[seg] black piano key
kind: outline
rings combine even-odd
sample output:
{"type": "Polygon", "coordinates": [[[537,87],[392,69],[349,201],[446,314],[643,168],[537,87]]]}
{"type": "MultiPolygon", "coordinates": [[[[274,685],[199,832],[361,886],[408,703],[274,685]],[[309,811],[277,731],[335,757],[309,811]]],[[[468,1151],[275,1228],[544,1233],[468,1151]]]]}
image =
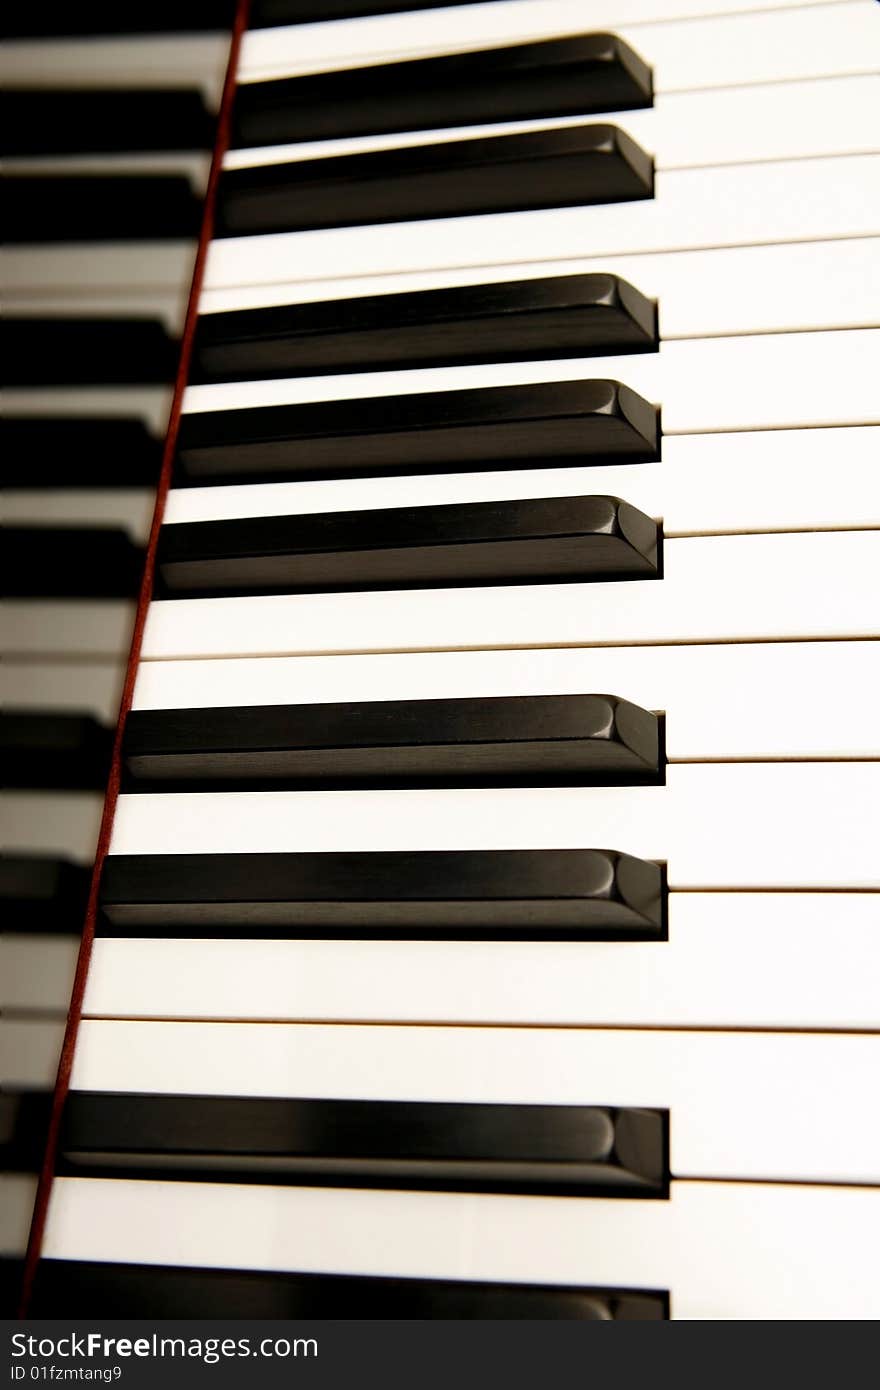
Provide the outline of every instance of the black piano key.
{"type": "Polygon", "coordinates": [[[16,932],[58,934],[79,934],[85,914],[92,868],[54,857],[3,854],[0,858],[0,908],[6,921],[12,923],[16,932]]]}
{"type": "Polygon", "coordinates": [[[650,68],[622,41],[609,34],[585,34],[490,49],[240,85],[235,97],[232,147],[261,147],[295,142],[555,117],[577,116],[651,106],[652,93],[650,68]]]}
{"type": "Polygon", "coordinates": [[[220,180],[215,236],[228,237],[615,202],[649,198],[653,195],[653,162],[630,137],[611,125],[599,124],[430,144],[225,171],[220,180]]]}
{"type": "Polygon", "coordinates": [[[614,696],[564,695],[198,709],[136,710],[128,714],[123,751],[124,766],[133,785],[252,784],[299,786],[515,785],[645,779],[661,779],[661,748],[658,716],[614,696]]]}
{"type": "Polygon", "coordinates": [[[6,785],[19,788],[102,789],[106,784],[113,742],[113,730],[102,725],[91,715],[48,711],[4,710],[0,718],[0,740],[6,785]]]}
{"type": "Polygon", "coordinates": [[[657,1110],[578,1105],[513,1104],[111,1093],[72,1091],[67,1095],[59,1151],[61,1172],[247,1182],[576,1196],[664,1197],[668,1194],[667,1115],[657,1110]]]}
{"type": "Polygon", "coordinates": [[[4,1090],[0,1095],[0,1172],[38,1173],[42,1167],[54,1093],[50,1090],[4,1090]]]}
{"type": "MultiPolygon", "coordinates": [[[[247,27],[254,29],[304,23],[439,8],[440,0],[252,0],[247,27]]],[[[472,4],[475,0],[442,0],[443,9],[463,4],[472,4]]]]}
{"type": "Polygon", "coordinates": [[[656,305],[617,275],[595,274],[548,278],[207,314],[198,319],[191,382],[224,382],[332,373],[563,358],[658,349],[656,305]]]}
{"type": "Polygon", "coordinates": [[[144,560],[144,551],[126,532],[112,528],[42,527],[5,527],[2,565],[4,592],[11,598],[116,598],[133,597],[138,593],[144,560]]]}
{"type": "Polygon", "coordinates": [[[0,435],[3,441],[5,486],[32,489],[43,488],[116,488],[156,486],[161,466],[163,441],[150,433],[142,420],[125,418],[51,417],[8,417],[0,423],[0,435]]]}
{"type": "Polygon", "coordinates": [[[20,1302],[25,1263],[22,1244],[22,1254],[7,1253],[0,1251],[0,1317],[11,1320],[17,1317],[17,1311],[20,1302]]]}
{"type": "Polygon", "coordinates": [[[68,242],[179,239],[198,237],[201,219],[201,199],[186,177],[175,175],[38,176],[29,174],[6,178],[7,200],[4,229],[6,240],[12,243],[64,243],[68,242]]]}
{"type": "Polygon", "coordinates": [[[183,484],[378,475],[424,471],[437,472],[617,461],[646,462],[659,457],[659,423],[656,409],[624,385],[608,380],[581,380],[224,410],[184,414],[181,420],[177,456],[179,481],[183,484]]]}
{"type": "MultiPolygon", "coordinates": [[[[40,0],[39,5],[10,7],[4,18],[4,32],[8,38],[35,38],[53,36],[82,36],[160,33],[221,32],[232,25],[237,0],[124,0],[79,0],[75,5],[69,0],[40,0]]],[[[319,15],[325,4],[333,5],[339,0],[311,0],[319,15]]]]}
{"type": "Polygon", "coordinates": [[[5,374],[7,384],[16,386],[163,383],[173,380],[177,366],[178,344],[160,320],[144,319],[41,318],[30,317],[21,319],[6,318],[4,332],[8,347],[5,374]]]}
{"type": "Polygon", "coordinates": [[[652,1290],[363,1276],[68,1261],[43,1258],[38,1266],[30,1313],[37,1318],[83,1319],[98,1316],[114,1318],[313,1319],[470,1319],[613,1320],[666,1320],[669,1316],[669,1293],[652,1290]]]}
{"type": "Polygon", "coordinates": [[[665,881],[660,865],[607,850],[528,850],[518,851],[337,852],[200,855],[109,855],[103,865],[98,935],[181,937],[325,938],[487,940],[656,940],[665,938],[665,881]]]}
{"type": "Polygon", "coordinates": [[[659,578],[659,528],[656,522],[621,500],[607,497],[568,497],[258,518],[173,524],[162,529],[156,558],[162,596],[190,596],[347,591],[377,589],[644,578],[659,578]]]}
{"type": "Polygon", "coordinates": [[[147,89],[114,88],[96,89],[38,89],[8,89],[2,100],[5,128],[3,151],[6,156],[27,157],[53,155],[212,150],[215,120],[198,88],[176,90],[171,88],[147,89]]]}

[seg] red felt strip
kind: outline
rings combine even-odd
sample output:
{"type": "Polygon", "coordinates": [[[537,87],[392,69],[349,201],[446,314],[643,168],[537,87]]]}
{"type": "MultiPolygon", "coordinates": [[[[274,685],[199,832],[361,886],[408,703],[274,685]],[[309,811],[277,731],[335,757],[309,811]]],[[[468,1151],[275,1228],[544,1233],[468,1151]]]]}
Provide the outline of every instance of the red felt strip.
{"type": "Polygon", "coordinates": [[[213,228],[216,197],[223,156],[228,146],[240,44],[247,25],[250,0],[238,0],[216,132],[216,138],[205,198],[201,228],[189,298],[150,535],[126,673],[89,896],[67,1022],[58,1068],[44,1159],[37,1190],[23,1274],[19,1316],[26,1318],[40,1254],[53,1178],[62,1111],[67,1094],[95,931],[98,892],[102,868],[110,842],[120,786],[122,737],[138,670],[146,618],[153,588],[157,544],[171,478],[184,391],[187,385],[205,263],[213,228]]]}

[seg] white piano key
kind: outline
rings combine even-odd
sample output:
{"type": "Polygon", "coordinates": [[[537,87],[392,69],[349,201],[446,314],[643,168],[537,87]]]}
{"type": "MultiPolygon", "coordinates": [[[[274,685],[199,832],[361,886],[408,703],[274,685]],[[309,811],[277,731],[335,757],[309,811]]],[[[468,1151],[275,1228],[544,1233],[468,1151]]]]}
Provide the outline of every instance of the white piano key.
{"type": "MultiPolygon", "coordinates": [[[[0,938],[0,1010],[57,1010],[65,1015],[68,1008],[79,949],[79,937],[72,935],[16,934],[14,919],[0,938]]],[[[5,1072],[0,1072],[7,1084],[9,1079],[5,1072]]]]}
{"type": "Polygon", "coordinates": [[[195,243],[187,239],[170,240],[127,242],[28,244],[9,246],[4,251],[7,281],[21,294],[27,289],[61,295],[72,292],[80,297],[87,288],[109,293],[117,287],[128,293],[131,289],[155,289],[163,294],[170,291],[188,292],[195,255],[195,243]]]}
{"type": "Polygon", "coordinates": [[[66,1001],[59,1017],[32,1016],[6,1017],[0,1020],[0,1075],[4,1085],[12,1089],[46,1090],[53,1088],[66,1025],[67,1005],[66,1001]]]}
{"type": "Polygon", "coordinates": [[[595,378],[619,380],[661,408],[664,435],[880,423],[880,399],[876,387],[876,368],[880,352],[880,328],[842,332],[775,334],[663,342],[656,353],[371,373],[190,386],[185,393],[184,408],[188,413],[321,401],[595,378]]]}
{"type": "Polygon", "coordinates": [[[607,690],[644,708],[664,712],[666,753],[669,760],[880,759],[880,647],[870,642],[836,642],[832,649],[825,643],[783,643],[656,646],[335,657],[276,658],[145,662],[139,668],[133,703],[135,709],[181,709],[244,706],[287,705],[368,701],[577,694],[607,690]]]}
{"type": "Polygon", "coordinates": [[[218,102],[229,51],[229,34],[220,32],[125,36],[92,35],[87,38],[51,38],[6,40],[0,72],[7,88],[91,89],[131,89],[159,90],[167,87],[200,88],[208,100],[218,102]]]}
{"type": "Polygon", "coordinates": [[[402,941],[305,941],[206,939],[97,938],[93,948],[84,1006],[85,1015],[134,1018],[547,1025],[604,1027],[814,1029],[877,1029],[878,1021],[876,945],[880,923],[880,899],[876,894],[672,893],[669,900],[669,940],[661,943],[506,943],[402,941]]]}
{"type": "Polygon", "coordinates": [[[878,139],[873,118],[880,95],[880,76],[870,74],[775,85],[734,87],[656,96],[653,106],[642,110],[503,122],[336,140],[302,142],[231,151],[224,158],[224,167],[233,169],[272,165],[396,148],[440,144],[466,139],[607,122],[629,135],[654,161],[658,171],[802,158],[877,153],[878,139]]]}
{"type": "Polygon", "coordinates": [[[435,220],[219,239],[211,242],[206,265],[205,289],[331,278],[343,273],[348,277],[491,265],[514,266],[523,262],[575,260],[588,248],[592,257],[847,238],[880,235],[880,157],[863,155],[660,172],[655,179],[655,198],[633,203],[435,220]]]}
{"type": "MultiPolygon", "coordinates": [[[[95,386],[91,387],[25,387],[9,390],[5,394],[5,408],[8,416],[42,417],[73,417],[136,418],[142,421],[151,432],[160,436],[164,434],[172,397],[172,386],[95,386]]],[[[76,458],[71,460],[71,471],[75,476],[76,458]]],[[[125,460],[120,458],[120,472],[124,474],[125,460]]]]}
{"type": "Polygon", "coordinates": [[[678,24],[674,21],[618,27],[616,20],[611,21],[618,36],[630,43],[652,67],[655,92],[681,91],[743,83],[775,82],[867,72],[875,69],[880,51],[880,32],[870,0],[856,0],[842,5],[798,6],[787,9],[765,8],[757,12],[733,14],[702,14],[678,24]]]}
{"type": "Polygon", "coordinates": [[[0,1172],[0,1257],[21,1257],[26,1251],[37,1185],[37,1174],[0,1172]]]}
{"type": "Polygon", "coordinates": [[[878,237],[849,240],[618,257],[610,256],[578,260],[562,264],[532,263],[514,268],[491,266],[417,275],[243,287],[207,292],[200,300],[200,313],[498,282],[591,273],[620,275],[657,302],[660,337],[664,339],[868,327],[880,324],[880,293],[876,273],[880,244],[878,237]]]}
{"type": "Polygon", "coordinates": [[[588,494],[619,496],[662,523],[665,537],[780,531],[850,529],[880,526],[880,475],[874,463],[880,453],[880,427],[750,431],[721,434],[672,435],[664,440],[661,462],[468,474],[440,474],[414,477],[333,480],[171,489],[164,524],[261,516],[428,506],[461,502],[588,494]]]}
{"type": "Polygon", "coordinates": [[[0,815],[0,839],[6,852],[17,854],[28,854],[67,857],[84,864],[90,864],[94,857],[102,815],[104,798],[102,792],[36,791],[5,790],[0,815]]]}
{"type": "MultiPolygon", "coordinates": [[[[645,60],[660,62],[665,51],[653,25],[673,29],[684,52],[680,61],[688,77],[707,62],[710,85],[746,80],[756,59],[747,55],[750,46],[801,44],[811,51],[814,41],[819,48],[839,12],[837,28],[857,39],[870,32],[867,20],[855,14],[868,5],[819,0],[699,0],[507,0],[503,3],[469,5],[456,11],[453,19],[447,9],[365,17],[351,20],[257,29],[244,34],[238,78],[242,81],[507,44],[576,33],[611,29],[644,51],[645,60]],[[830,10],[833,17],[824,23],[813,17],[812,6],[830,10]],[[726,60],[713,51],[731,49],[726,60]],[[772,17],[776,24],[759,24],[772,17]]],[[[789,75],[784,50],[769,69],[769,77],[782,78],[789,75]]]]}
{"type": "Polygon", "coordinates": [[[23,600],[3,600],[0,612],[2,623],[2,648],[5,654],[46,658],[71,657],[80,662],[94,658],[120,658],[128,654],[136,609],[135,603],[127,600],[23,600]]]}
{"type": "Polygon", "coordinates": [[[762,1184],[674,1183],[669,1201],[533,1198],[144,1181],[123,1179],[57,1178],[52,1188],[43,1257],[193,1266],[600,1285],[671,1290],[671,1316],[678,1319],[872,1320],[880,1316],[875,1253],[880,1241],[880,1193],[872,1189],[762,1184]]]}
{"type": "MultiPolygon", "coordinates": [[[[631,45],[652,68],[655,93],[862,73],[875,66],[880,40],[870,0],[852,0],[847,4],[722,14],[701,6],[703,12],[681,20],[664,16],[658,21],[619,22],[616,4],[599,23],[631,45]]],[[[485,46],[560,36],[595,26],[581,19],[558,28],[558,18],[545,10],[544,18],[532,8],[531,25],[521,4],[522,28],[511,26],[509,5],[496,6],[503,28],[474,42],[472,29],[447,22],[433,44],[401,53],[364,50],[359,38],[367,26],[335,25],[344,32],[323,51],[315,46],[318,26],[298,26],[300,43],[293,28],[273,29],[274,43],[268,41],[268,31],[255,31],[245,37],[239,83],[416,56],[433,56],[485,46]]],[[[464,18],[472,23],[474,11],[467,11],[464,18]]]]}
{"type": "Polygon", "coordinates": [[[678,538],[664,544],[663,580],[485,588],[153,601],[147,614],[142,659],[306,655],[406,651],[778,640],[854,639],[880,636],[876,599],[880,534],[868,531],[678,538]]]}
{"type": "Polygon", "coordinates": [[[875,889],[880,887],[880,864],[875,851],[880,829],[880,762],[778,763],[673,764],[667,767],[665,786],[588,788],[369,791],[128,794],[119,798],[110,849],[115,854],[192,854],[479,849],[610,848],[643,858],[667,861],[671,889],[875,889]]]}
{"type": "Polygon", "coordinates": [[[656,1031],[644,1029],[557,1030],[295,1024],[88,1021],[82,1024],[71,1082],[72,1089],[144,1093],[236,1095],[436,1102],[637,1106],[670,1110],[670,1167],[674,1178],[880,1183],[880,1121],[867,1101],[880,1061],[880,1036],[656,1031]],[[817,1124],[817,1115],[846,1114],[846,1125],[817,1124]]]}
{"type": "Polygon", "coordinates": [[[0,687],[5,705],[21,709],[89,712],[106,724],[115,725],[125,674],[125,662],[122,656],[115,659],[68,661],[4,659],[0,671],[0,687]]]}
{"type": "Polygon", "coordinates": [[[33,491],[25,489],[4,492],[2,503],[3,520],[21,525],[61,527],[112,526],[123,529],[136,540],[145,542],[149,535],[155,502],[155,492],[150,488],[93,490],[42,489],[33,491]]]}

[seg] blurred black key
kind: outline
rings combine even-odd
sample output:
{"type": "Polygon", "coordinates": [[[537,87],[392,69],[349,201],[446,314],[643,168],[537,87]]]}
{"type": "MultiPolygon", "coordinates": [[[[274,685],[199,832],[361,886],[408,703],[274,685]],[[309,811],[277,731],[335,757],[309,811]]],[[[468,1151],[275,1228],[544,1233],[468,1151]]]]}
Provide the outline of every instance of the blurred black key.
{"type": "Polygon", "coordinates": [[[18,175],[6,178],[5,238],[11,243],[64,243],[68,242],[179,239],[198,237],[201,219],[201,199],[186,177],[157,175],[131,176],[53,176],[18,175]]]}
{"type": "Polygon", "coordinates": [[[124,1264],[43,1259],[38,1267],[31,1311],[32,1317],[73,1319],[104,1318],[323,1319],[522,1319],[604,1321],[668,1320],[669,1294],[658,1291],[475,1281],[463,1281],[124,1264]]]}
{"type": "Polygon", "coordinates": [[[661,866],[612,851],[584,850],[455,851],[227,854],[108,855],[103,867],[97,932],[104,936],[315,938],[486,940],[657,940],[665,937],[665,883],[661,866]]]}
{"type": "Polygon", "coordinates": [[[4,1090],[0,1095],[0,1172],[39,1173],[42,1166],[53,1100],[53,1091],[48,1090],[4,1090]]]}
{"type": "Polygon", "coordinates": [[[577,1196],[662,1198],[668,1194],[667,1115],[657,1110],[603,1106],[472,1103],[89,1092],[73,1090],[67,1096],[59,1148],[60,1171],[206,1180],[262,1181],[298,1184],[577,1196]]]}
{"type": "Polygon", "coordinates": [[[660,447],[657,410],[624,385],[608,380],[581,380],[297,404],[189,413],[182,416],[178,440],[178,477],[181,484],[358,476],[571,464],[579,466],[595,461],[639,462],[656,459],[660,447]]]}
{"type": "Polygon", "coordinates": [[[292,142],[580,115],[651,106],[651,71],[625,43],[609,34],[587,34],[465,53],[375,65],[290,78],[242,84],[237,90],[233,120],[232,147],[261,147],[292,142]]]}
{"type": "Polygon", "coordinates": [[[7,156],[25,157],[56,155],[210,150],[214,144],[215,116],[206,108],[203,95],[197,88],[178,90],[168,88],[130,89],[116,87],[101,89],[9,89],[0,102],[4,120],[3,153],[7,156]]]}
{"type": "Polygon", "coordinates": [[[659,577],[658,524],[618,498],[581,496],[197,522],[169,525],[162,529],[157,560],[162,594],[174,596],[308,592],[616,579],[659,577]]]}
{"type": "Polygon", "coordinates": [[[31,489],[44,488],[115,488],[156,486],[161,465],[162,441],[150,433],[142,420],[121,418],[10,417],[0,422],[0,436],[3,442],[5,486],[31,489]]]}
{"type": "Polygon", "coordinates": [[[220,180],[215,236],[226,237],[551,208],[646,199],[653,195],[653,162],[627,135],[610,125],[598,124],[431,144],[225,171],[220,180]]]}
{"type": "Polygon", "coordinates": [[[78,934],[82,927],[91,879],[91,868],[53,857],[3,854],[0,858],[0,907],[6,920],[14,923],[16,932],[43,932],[53,934],[78,934]]]}
{"type": "Polygon", "coordinates": [[[16,1318],[21,1297],[24,1269],[24,1242],[21,1241],[21,1254],[4,1253],[0,1252],[0,1317],[11,1320],[16,1318]]]}
{"type": "Polygon", "coordinates": [[[177,366],[178,344],[158,319],[30,318],[21,319],[7,318],[4,325],[4,337],[8,346],[4,369],[7,384],[16,386],[163,383],[173,380],[177,366]]]}
{"type": "MultiPolygon", "coordinates": [[[[38,5],[8,7],[3,22],[4,33],[8,38],[89,35],[108,35],[156,33],[218,32],[232,26],[237,0],[124,0],[77,0],[76,5],[69,0],[41,0],[38,5]]],[[[339,0],[310,0],[318,16],[327,4],[331,6],[339,0]]]]}
{"type": "Polygon", "coordinates": [[[49,711],[23,711],[5,709],[0,717],[0,740],[6,785],[19,788],[102,789],[106,784],[113,741],[113,730],[102,725],[90,715],[49,711]]]}
{"type": "Polygon", "coordinates": [[[162,787],[253,783],[292,786],[522,785],[658,779],[662,770],[658,716],[610,695],[563,695],[301,705],[132,710],[127,717],[123,763],[135,787],[144,782],[162,787]]]}
{"type": "Polygon", "coordinates": [[[198,319],[191,382],[219,382],[331,373],[564,358],[657,349],[656,305],[617,275],[592,274],[475,285],[402,294],[383,295],[205,314],[198,319]]]}
{"type": "Polygon", "coordinates": [[[111,528],[45,527],[5,527],[2,564],[3,592],[10,598],[113,598],[134,597],[138,591],[144,562],[144,551],[124,531],[111,528]]]}

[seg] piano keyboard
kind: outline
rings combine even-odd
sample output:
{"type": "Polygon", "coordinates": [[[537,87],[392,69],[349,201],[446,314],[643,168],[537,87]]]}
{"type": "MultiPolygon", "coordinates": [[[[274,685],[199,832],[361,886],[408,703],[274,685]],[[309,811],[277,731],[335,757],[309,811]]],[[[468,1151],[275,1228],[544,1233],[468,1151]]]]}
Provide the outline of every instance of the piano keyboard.
{"type": "MultiPolygon", "coordinates": [[[[397,0],[256,0],[241,47],[230,146],[225,155],[131,708],[126,712],[112,838],[101,868],[92,950],[31,1305],[33,1315],[378,1317],[841,1320],[880,1317],[871,1252],[880,1237],[877,968],[880,749],[878,404],[877,13],[867,0],[779,1],[753,12],[726,0],[499,0],[439,8],[397,0]]],[[[96,378],[112,338],[82,322],[20,360],[15,392],[52,485],[64,484],[49,422],[93,411],[148,427],[162,407],[119,363],[111,396],[96,378]],[[82,347],[75,382],[63,370],[66,334],[82,347]]],[[[65,725],[21,724],[32,773],[13,794],[12,837],[58,855],[63,835],[33,777],[64,762],[65,725]]],[[[25,480],[12,513],[31,590],[57,527],[90,520],[68,486],[45,513],[25,480]]],[[[79,267],[100,304],[123,273],[135,297],[151,293],[134,241],[109,243],[106,262],[72,240],[59,246],[55,281],[79,267]]],[[[38,637],[20,592],[9,618],[19,651],[57,671],[71,648],[58,595],[42,591],[38,637]]],[[[91,651],[109,654],[114,639],[83,567],[76,604],[91,651]]],[[[114,518],[114,445],[96,449],[95,508],[114,518]]],[[[20,274],[38,252],[27,244],[12,250],[20,274]]]]}

